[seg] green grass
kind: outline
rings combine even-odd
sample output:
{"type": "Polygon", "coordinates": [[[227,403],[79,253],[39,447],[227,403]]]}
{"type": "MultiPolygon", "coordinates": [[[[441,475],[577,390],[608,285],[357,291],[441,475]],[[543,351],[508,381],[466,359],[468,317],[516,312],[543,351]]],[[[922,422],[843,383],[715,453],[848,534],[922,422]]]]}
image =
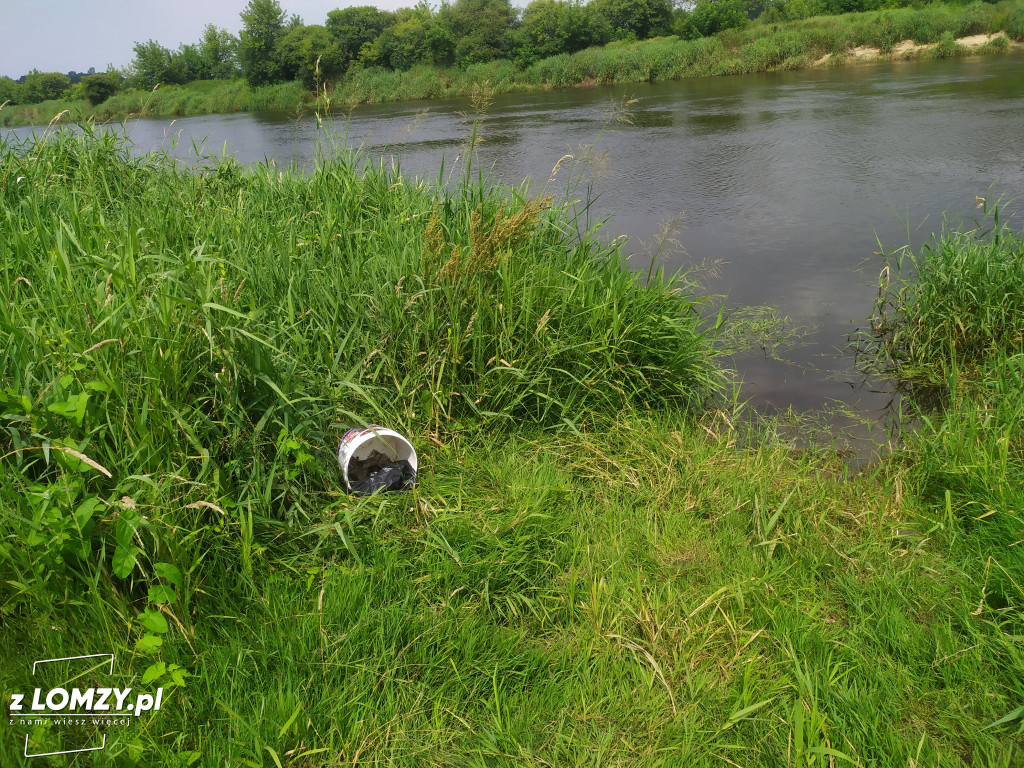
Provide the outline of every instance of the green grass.
{"type": "MultiPolygon", "coordinates": [[[[1019,0],[1005,0],[998,4],[942,5],[817,17],[781,23],[754,22],[742,30],[727,30],[714,37],[688,41],[672,36],[631,43],[619,42],[544,59],[523,69],[504,59],[462,69],[420,65],[406,71],[356,67],[335,84],[327,97],[337,106],[467,96],[484,86],[494,94],[583,85],[650,82],[691,77],[702,77],[800,69],[816,65],[826,56],[832,65],[858,61],[843,55],[858,45],[878,48],[883,57],[894,56],[893,48],[904,39],[932,47],[902,53],[899,58],[939,58],[1006,51],[1013,44],[1024,42],[1024,4],[1019,0]],[[999,32],[1006,34],[971,50],[954,42],[958,37],[999,32]]],[[[0,126],[47,124],[60,113],[67,122],[122,119],[128,117],[166,117],[272,109],[324,109],[324,95],[305,91],[297,82],[251,88],[240,80],[226,81],[199,81],[183,86],[164,86],[151,93],[136,90],[118,94],[94,109],[85,101],[51,101],[36,105],[9,106],[0,111],[0,126]]]]}
{"type": "Polygon", "coordinates": [[[950,390],[950,403],[942,415],[924,414],[922,428],[915,445],[917,460],[913,470],[915,483],[924,497],[950,518],[959,519],[971,534],[959,545],[996,558],[987,575],[987,594],[992,602],[1003,607],[1017,605],[1015,595],[1024,584],[1024,553],[1020,552],[1024,534],[1024,434],[1024,345],[1018,343],[1012,352],[1003,352],[981,369],[980,381],[972,381],[964,371],[951,367],[947,382],[950,390]]]}
{"type": "Polygon", "coordinates": [[[882,271],[873,324],[876,332],[871,342],[890,369],[901,378],[940,385],[945,383],[951,368],[960,369],[973,378],[978,378],[977,369],[1003,355],[1024,352],[1024,237],[1000,220],[998,206],[954,227],[947,221],[942,232],[916,254],[904,247],[891,253],[882,271]]]}
{"type": "Polygon", "coordinates": [[[1024,236],[1001,221],[998,204],[955,226],[946,221],[942,232],[916,254],[907,247],[889,253],[882,271],[873,321],[874,334],[862,343],[874,367],[902,382],[907,389],[944,392],[944,407],[939,411],[911,402],[909,410],[920,423],[920,429],[909,438],[909,450],[914,459],[909,476],[921,498],[932,506],[945,528],[964,530],[955,545],[963,555],[986,560],[985,579],[986,600],[1002,609],[1007,617],[1019,616],[1019,597],[1024,581],[1024,403],[1024,236]]]}
{"type": "Polygon", "coordinates": [[[0,371],[0,644],[6,649],[0,691],[31,691],[33,660],[113,651],[117,686],[166,691],[163,709],[111,734],[107,749],[78,758],[21,758],[25,733],[41,752],[61,743],[47,728],[10,726],[0,744],[3,765],[669,765],[1020,764],[1014,713],[1024,700],[1022,569],[1010,541],[992,539],[1008,510],[976,521],[969,494],[1019,488],[1020,389],[995,390],[1003,433],[979,421],[975,435],[1009,447],[1008,462],[962,478],[948,513],[941,475],[955,465],[961,423],[944,421],[949,440],[925,456],[919,447],[852,477],[835,454],[794,450],[769,424],[742,429],[739,409],[716,397],[724,376],[711,356],[715,321],[691,278],[638,280],[593,232],[581,232],[563,202],[469,181],[445,189],[412,181],[344,151],[325,153],[313,172],[219,161],[189,172],[159,154],[133,159],[119,140],[90,130],[0,144],[0,371]],[[355,499],[345,494],[334,454],[340,433],[360,418],[402,429],[420,451],[421,480],[414,493],[355,499]]]}

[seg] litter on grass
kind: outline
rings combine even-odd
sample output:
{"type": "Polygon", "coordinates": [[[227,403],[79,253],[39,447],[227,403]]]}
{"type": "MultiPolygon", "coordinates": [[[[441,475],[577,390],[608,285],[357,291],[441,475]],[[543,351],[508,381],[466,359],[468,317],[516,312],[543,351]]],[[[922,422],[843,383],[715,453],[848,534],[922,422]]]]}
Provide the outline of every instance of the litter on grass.
{"type": "Polygon", "coordinates": [[[358,495],[368,495],[381,491],[397,491],[410,489],[415,482],[418,466],[416,451],[407,439],[395,431],[371,424],[364,427],[351,429],[342,437],[338,451],[338,458],[348,489],[358,495]]]}

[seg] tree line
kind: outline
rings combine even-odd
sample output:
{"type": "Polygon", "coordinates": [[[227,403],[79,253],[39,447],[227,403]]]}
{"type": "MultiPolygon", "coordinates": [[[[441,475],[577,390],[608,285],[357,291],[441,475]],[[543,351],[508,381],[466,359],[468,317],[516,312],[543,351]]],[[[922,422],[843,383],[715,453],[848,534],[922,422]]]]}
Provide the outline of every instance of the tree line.
{"type": "Polygon", "coordinates": [[[123,79],[119,72],[96,73],[95,68],[91,68],[85,73],[70,71],[66,74],[58,72],[44,72],[34,69],[16,80],[5,76],[0,76],[0,104],[34,104],[53,99],[64,98],[70,90],[78,98],[87,98],[94,104],[101,103],[118,89],[123,79]]]}
{"type": "Polygon", "coordinates": [[[60,98],[86,98],[95,106],[124,87],[150,89],[159,84],[182,84],[205,79],[229,79],[242,75],[238,60],[238,37],[209,23],[196,44],[181,44],[177,50],[170,50],[153,40],[134,44],[134,59],[128,67],[120,69],[110,65],[105,73],[97,73],[93,67],[86,73],[70,72],[66,74],[34,70],[16,80],[9,77],[0,77],[0,103],[29,104],[60,98]]]}
{"type": "Polygon", "coordinates": [[[678,0],[534,0],[519,10],[509,0],[445,0],[435,10],[424,1],[413,7],[387,12],[368,5],[329,11],[323,24],[304,24],[299,16],[289,16],[276,0],[251,0],[241,14],[243,26],[237,42],[237,61],[240,72],[252,86],[299,79],[308,87],[341,77],[356,67],[377,67],[405,71],[419,64],[463,68],[498,59],[510,60],[522,68],[549,56],[568,54],[614,41],[638,41],[668,34],[691,40],[744,26],[767,11],[773,20],[790,20],[812,16],[924,4],[931,0],[702,0],[677,6],[678,0]]]}
{"type": "Polygon", "coordinates": [[[422,1],[416,6],[388,12],[369,5],[331,10],[322,24],[305,24],[298,15],[289,15],[276,0],[250,0],[241,13],[242,28],[238,36],[208,23],[198,41],[170,49],[153,40],[134,43],[134,61],[123,71],[110,67],[106,73],[81,73],[31,72],[17,81],[0,76],[0,103],[28,104],[70,96],[98,104],[123,87],[149,89],[162,85],[243,77],[252,87],[297,80],[309,88],[338,79],[356,68],[377,67],[405,71],[417,65],[463,68],[504,58],[524,68],[541,59],[615,41],[638,41],[665,35],[694,39],[741,27],[764,14],[766,19],[784,21],[812,16],[928,4],[929,0],[701,0],[681,7],[669,0],[533,0],[520,11],[507,0],[444,0],[436,9],[422,1]]]}
{"type": "MultiPolygon", "coordinates": [[[[299,80],[308,87],[344,76],[351,69],[370,66],[405,71],[419,64],[460,68],[505,58],[523,66],[552,55],[573,52],[615,40],[641,40],[673,31],[673,0],[592,0],[587,5],[573,0],[534,0],[520,11],[507,0],[454,0],[433,8],[425,2],[390,12],[367,5],[331,10],[322,24],[306,24],[299,16],[289,15],[277,0],[251,0],[241,13],[242,27],[237,39],[221,29],[214,45],[214,31],[209,27],[200,46],[183,45],[173,52],[152,41],[136,44],[131,76],[140,87],[239,74],[252,86],[299,80]],[[223,58],[202,55],[213,49],[223,53],[223,58]],[[210,71],[214,61],[221,65],[220,71],[210,71]]],[[[703,0],[707,2],[748,2],[744,0],[703,0]]]]}

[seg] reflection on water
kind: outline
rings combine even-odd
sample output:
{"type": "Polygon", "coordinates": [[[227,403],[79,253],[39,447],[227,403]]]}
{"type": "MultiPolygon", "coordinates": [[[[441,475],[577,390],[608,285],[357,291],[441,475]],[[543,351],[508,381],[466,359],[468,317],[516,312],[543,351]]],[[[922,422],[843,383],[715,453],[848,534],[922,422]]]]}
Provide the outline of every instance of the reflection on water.
{"type": "MultiPolygon", "coordinates": [[[[942,212],[971,212],[976,196],[1010,198],[1024,189],[1024,55],[1001,56],[678,81],[669,83],[498,96],[481,120],[479,157],[475,166],[517,187],[527,178],[536,192],[560,157],[594,141],[607,156],[606,166],[589,187],[596,196],[590,214],[599,218],[614,213],[606,233],[630,235],[626,252],[638,251],[665,218],[685,211],[686,228],[680,237],[687,251],[668,266],[715,260],[726,262],[708,288],[739,304],[771,304],[815,333],[781,362],[750,353],[734,360],[749,399],[762,410],[809,409],[834,404],[879,419],[893,393],[873,391],[855,371],[846,341],[871,310],[879,268],[878,241],[888,247],[921,243],[941,226],[942,212]],[[634,97],[632,124],[611,119],[614,106],[634,97]]],[[[334,117],[334,138],[362,146],[369,157],[399,158],[403,171],[436,181],[444,157],[447,173],[462,167],[460,158],[470,129],[468,100],[456,99],[361,107],[334,117]]],[[[164,146],[183,159],[227,150],[242,162],[314,163],[319,140],[314,119],[278,114],[245,114],[128,122],[127,129],[140,152],[164,146]]],[[[556,182],[563,191],[567,180],[562,173],[556,182]]],[[[1019,199],[1005,213],[1021,210],[1019,199]]]]}

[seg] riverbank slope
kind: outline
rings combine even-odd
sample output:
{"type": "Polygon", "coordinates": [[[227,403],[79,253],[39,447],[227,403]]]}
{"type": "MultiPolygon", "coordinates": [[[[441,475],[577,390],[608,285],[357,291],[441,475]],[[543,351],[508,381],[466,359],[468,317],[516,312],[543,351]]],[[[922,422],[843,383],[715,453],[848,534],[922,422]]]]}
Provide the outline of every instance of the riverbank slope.
{"type": "MultiPolygon", "coordinates": [[[[895,360],[894,376],[918,375],[923,361],[956,386],[950,409],[887,460],[854,474],[830,451],[796,451],[768,422],[749,427],[713,353],[722,325],[688,276],[639,282],[614,249],[583,232],[560,201],[469,182],[438,189],[341,153],[309,172],[231,162],[186,170],[162,154],[133,158],[121,138],[98,131],[0,143],[0,285],[0,600],[3,691],[32,690],[32,661],[109,651],[120,688],[165,689],[162,708],[108,734],[99,764],[259,765],[349,763],[496,765],[665,765],[812,765],[833,758],[856,764],[1017,765],[1024,696],[1024,565],[1022,557],[1024,246],[1006,227],[942,239],[944,257],[918,282],[901,281],[895,263],[876,310],[879,357],[895,360]],[[349,424],[382,423],[408,434],[420,452],[420,483],[412,493],[354,499],[345,490],[333,450],[349,424]]],[[[23,734],[37,753],[69,748],[61,728],[12,725],[17,737],[0,740],[0,763],[26,766],[23,734]]]]}
{"type": "Polygon", "coordinates": [[[296,82],[253,88],[240,81],[198,81],[185,86],[162,87],[152,92],[131,91],[115,95],[96,108],[83,101],[52,101],[34,105],[8,106],[0,111],[0,126],[42,125],[56,119],[70,122],[120,120],[131,117],[165,117],[264,110],[323,110],[360,104],[464,96],[485,91],[492,94],[553,88],[602,85],[858,64],[874,61],[970,55],[1020,50],[1024,36],[1024,2],[993,5],[941,6],[817,17],[779,24],[755,23],[742,30],[728,30],[716,36],[692,41],[669,37],[634,43],[617,43],[542,60],[524,69],[502,60],[472,66],[465,70],[418,66],[403,72],[376,68],[358,69],[320,92],[309,92],[296,82]]]}

